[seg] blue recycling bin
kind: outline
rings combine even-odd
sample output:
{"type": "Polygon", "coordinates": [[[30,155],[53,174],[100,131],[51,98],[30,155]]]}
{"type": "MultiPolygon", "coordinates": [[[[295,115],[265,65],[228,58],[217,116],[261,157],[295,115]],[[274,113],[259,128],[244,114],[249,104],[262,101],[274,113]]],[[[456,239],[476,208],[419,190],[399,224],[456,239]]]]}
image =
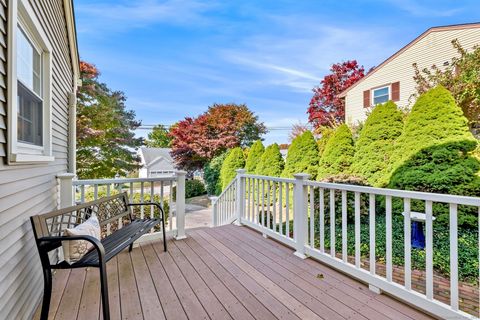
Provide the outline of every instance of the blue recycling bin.
{"type": "MultiPolygon", "coordinates": [[[[411,244],[412,248],[418,249],[422,250],[425,249],[425,236],[423,228],[424,224],[426,220],[426,214],[420,212],[410,211],[410,218],[412,222],[411,227],[411,244]]],[[[433,222],[436,218],[432,216],[432,220],[433,222]]],[[[402,215],[405,216],[405,212],[402,212],[402,215]]]]}
{"type": "Polygon", "coordinates": [[[425,237],[423,229],[423,225],[424,224],[419,221],[413,221],[411,229],[411,240],[412,248],[419,249],[424,249],[425,247],[425,237]]]}

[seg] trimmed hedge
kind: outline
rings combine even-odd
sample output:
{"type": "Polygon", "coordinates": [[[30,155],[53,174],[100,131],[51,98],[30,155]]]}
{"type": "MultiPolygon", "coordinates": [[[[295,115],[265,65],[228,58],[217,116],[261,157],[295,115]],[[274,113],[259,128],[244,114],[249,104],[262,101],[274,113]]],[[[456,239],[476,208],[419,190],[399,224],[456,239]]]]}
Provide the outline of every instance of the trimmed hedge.
{"type": "Polygon", "coordinates": [[[206,186],[207,193],[210,195],[218,195],[222,192],[222,187],[220,179],[220,173],[222,165],[226,157],[228,152],[225,152],[220,155],[214,158],[208,163],[204,166],[204,179],[206,186]]]}
{"type": "Polygon", "coordinates": [[[259,140],[257,140],[250,148],[248,153],[248,157],[246,159],[245,169],[246,169],[248,173],[252,174],[256,172],[256,168],[265,150],[263,143],[259,140]]]}
{"type": "Polygon", "coordinates": [[[295,173],[307,173],[311,175],[310,179],[316,179],[319,157],[317,144],[311,131],[305,131],[304,133],[296,137],[292,142],[288,150],[285,167],[282,173],[283,177],[291,178],[295,173]]]}
{"type": "MultiPolygon", "coordinates": [[[[421,191],[439,193],[476,196],[480,196],[480,178],[478,174],[480,169],[480,161],[471,154],[477,148],[477,141],[469,130],[467,120],[464,116],[462,110],[458,107],[449,91],[441,86],[437,86],[419,97],[407,118],[404,131],[398,140],[392,158],[392,169],[388,187],[397,189],[421,191]]],[[[459,224],[475,226],[477,222],[477,213],[473,210],[459,210],[459,224]]],[[[448,209],[436,213],[439,222],[448,222],[448,209]]]]}
{"type": "Polygon", "coordinates": [[[327,127],[323,128],[322,128],[320,133],[321,135],[321,137],[317,140],[317,144],[319,152],[320,157],[321,157],[330,138],[331,138],[335,131],[335,129],[327,127]]]}
{"type": "Polygon", "coordinates": [[[320,159],[318,171],[317,179],[324,179],[328,177],[344,173],[347,173],[353,160],[355,150],[351,131],[346,124],[342,124],[337,128],[332,136],[328,141],[325,147],[325,149],[320,159]]]}
{"type": "Polygon", "coordinates": [[[275,143],[267,147],[265,151],[261,157],[256,169],[255,173],[260,175],[271,176],[276,176],[276,177],[280,176],[284,168],[284,161],[280,152],[279,145],[275,143]]]}
{"type": "Polygon", "coordinates": [[[222,186],[222,190],[226,188],[231,181],[235,178],[236,174],[236,170],[239,169],[244,168],[245,164],[245,160],[244,158],[243,151],[240,147],[236,147],[236,148],[229,150],[227,156],[222,165],[220,176],[222,186]]]}
{"type": "MultiPolygon", "coordinates": [[[[203,182],[197,179],[193,179],[189,180],[185,180],[185,197],[186,199],[194,197],[203,195],[207,193],[203,182]]],[[[173,198],[176,198],[176,186],[174,186],[172,192],[173,198]]]]}
{"type": "Polygon", "coordinates": [[[351,168],[352,173],[367,180],[370,185],[378,187],[385,186],[388,167],[394,148],[394,143],[398,137],[402,134],[403,128],[403,115],[394,102],[388,101],[387,103],[376,106],[368,117],[361,131],[356,144],[356,149],[351,168]]]}

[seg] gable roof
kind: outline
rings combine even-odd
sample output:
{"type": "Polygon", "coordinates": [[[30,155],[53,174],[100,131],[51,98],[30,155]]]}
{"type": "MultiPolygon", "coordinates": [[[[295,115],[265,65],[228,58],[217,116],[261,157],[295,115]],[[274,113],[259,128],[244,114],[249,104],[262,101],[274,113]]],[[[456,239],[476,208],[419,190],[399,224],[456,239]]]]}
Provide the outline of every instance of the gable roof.
{"type": "Polygon", "coordinates": [[[360,80],[339,94],[339,97],[345,97],[348,92],[373,74],[391,61],[411,47],[424,38],[428,35],[434,32],[458,30],[465,29],[480,28],[480,22],[471,23],[450,25],[442,26],[432,27],[428,29],[416,38],[410,42],[402,48],[373,69],[373,70],[366,75],[360,80]]]}
{"type": "Polygon", "coordinates": [[[171,163],[173,163],[173,159],[170,154],[171,149],[169,148],[148,148],[144,147],[140,149],[144,161],[144,165],[149,166],[163,158],[164,159],[171,163]]]}

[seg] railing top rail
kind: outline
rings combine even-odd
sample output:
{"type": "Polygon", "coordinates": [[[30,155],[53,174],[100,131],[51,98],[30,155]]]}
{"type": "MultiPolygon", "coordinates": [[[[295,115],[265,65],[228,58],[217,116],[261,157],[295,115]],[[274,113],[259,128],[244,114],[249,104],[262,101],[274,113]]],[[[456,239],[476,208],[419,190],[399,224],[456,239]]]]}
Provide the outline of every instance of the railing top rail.
{"type": "Polygon", "coordinates": [[[73,186],[90,185],[94,185],[111,184],[115,183],[116,184],[133,183],[138,182],[149,182],[172,181],[177,181],[177,175],[170,176],[161,177],[141,178],[123,178],[101,179],[95,179],[77,180],[73,180],[73,186]]]}
{"type": "Polygon", "coordinates": [[[456,195],[442,194],[422,192],[402,190],[382,188],[343,184],[312,181],[305,181],[306,185],[328,189],[333,189],[364,193],[397,197],[421,200],[426,200],[434,202],[451,203],[463,205],[480,206],[480,197],[472,197],[456,195]]]}
{"type": "Polygon", "coordinates": [[[285,178],[276,177],[259,175],[247,174],[243,174],[242,176],[246,178],[260,179],[264,180],[268,180],[276,182],[285,183],[293,183],[296,181],[295,179],[285,178]]]}

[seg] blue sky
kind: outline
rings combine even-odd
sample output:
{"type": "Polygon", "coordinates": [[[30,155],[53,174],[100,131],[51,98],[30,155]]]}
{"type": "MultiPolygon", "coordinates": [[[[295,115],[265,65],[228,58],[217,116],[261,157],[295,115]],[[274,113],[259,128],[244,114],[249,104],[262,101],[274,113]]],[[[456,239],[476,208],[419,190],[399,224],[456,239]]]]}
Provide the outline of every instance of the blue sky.
{"type": "MultiPolygon", "coordinates": [[[[101,79],[113,89],[124,91],[128,98],[127,105],[134,110],[143,124],[171,124],[187,116],[195,116],[203,112],[213,103],[246,103],[269,128],[289,127],[298,122],[306,123],[306,112],[312,89],[328,71],[330,64],[354,58],[367,69],[378,64],[428,28],[433,26],[480,21],[480,1],[422,1],[418,0],[354,1],[251,0],[231,1],[169,0],[75,0],[79,51],[82,59],[96,64],[102,73],[101,79]]],[[[267,143],[288,141],[288,130],[272,130],[265,138],[267,143]]],[[[144,136],[145,130],[137,133],[144,136]]]]}

